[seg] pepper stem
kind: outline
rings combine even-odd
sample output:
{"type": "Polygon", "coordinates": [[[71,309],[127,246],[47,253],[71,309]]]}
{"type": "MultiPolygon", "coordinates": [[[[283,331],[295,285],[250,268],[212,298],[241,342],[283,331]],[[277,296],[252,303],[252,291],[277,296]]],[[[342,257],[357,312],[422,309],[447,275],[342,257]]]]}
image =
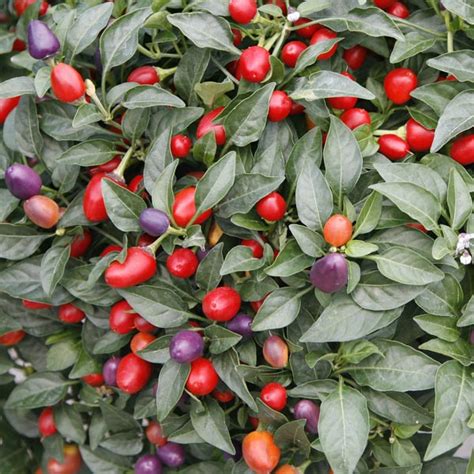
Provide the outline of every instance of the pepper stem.
{"type": "Polygon", "coordinates": [[[147,245],[147,250],[151,252],[154,255],[158,249],[161,245],[161,244],[168,236],[173,235],[177,235],[182,236],[186,234],[186,231],[183,229],[176,229],[172,227],[169,227],[167,231],[156,239],[153,243],[148,246],[147,245]]]}
{"type": "Polygon", "coordinates": [[[85,81],[86,89],[86,93],[93,101],[103,116],[105,121],[110,121],[112,118],[110,114],[105,108],[96,93],[96,89],[94,84],[90,79],[86,79],[85,81]]]}
{"type": "Polygon", "coordinates": [[[117,167],[113,172],[114,176],[119,177],[117,178],[123,179],[123,176],[126,169],[132,156],[134,151],[134,147],[132,145],[127,151],[120,163],[117,167]]]}
{"type": "Polygon", "coordinates": [[[154,69],[156,70],[160,81],[162,81],[166,79],[168,77],[172,75],[176,72],[177,68],[177,67],[170,68],[168,69],[164,69],[157,67],[154,69]]]}

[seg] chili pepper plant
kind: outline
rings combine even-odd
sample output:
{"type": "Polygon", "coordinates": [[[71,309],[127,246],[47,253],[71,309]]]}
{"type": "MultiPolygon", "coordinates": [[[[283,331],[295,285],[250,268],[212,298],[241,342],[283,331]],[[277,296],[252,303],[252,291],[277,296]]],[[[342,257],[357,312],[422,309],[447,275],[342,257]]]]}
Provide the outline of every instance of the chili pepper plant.
{"type": "Polygon", "coordinates": [[[232,474],[425,474],[474,472],[474,460],[453,456],[474,430],[474,276],[472,257],[474,238],[474,9],[470,0],[263,0],[70,0],[64,1],[16,0],[2,3],[0,21],[0,473],[232,474]]]}

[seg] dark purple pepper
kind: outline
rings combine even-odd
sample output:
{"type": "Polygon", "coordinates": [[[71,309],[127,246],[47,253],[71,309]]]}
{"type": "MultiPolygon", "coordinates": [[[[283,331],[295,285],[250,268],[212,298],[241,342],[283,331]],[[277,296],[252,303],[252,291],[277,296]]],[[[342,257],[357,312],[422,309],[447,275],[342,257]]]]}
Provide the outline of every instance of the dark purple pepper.
{"type": "Polygon", "coordinates": [[[210,249],[206,247],[204,250],[200,248],[198,250],[196,254],[197,257],[200,263],[206,256],[207,256],[210,251],[210,249]]]}
{"type": "Polygon", "coordinates": [[[172,442],[167,442],[164,446],[157,448],[157,455],[160,460],[164,464],[169,467],[176,468],[180,467],[185,461],[185,451],[183,446],[172,442]]]}
{"type": "Polygon", "coordinates": [[[333,293],[338,291],[346,285],[348,281],[348,263],[345,257],[339,253],[332,253],[316,261],[313,265],[310,272],[310,280],[313,285],[320,290],[326,293],[333,293]]]}
{"type": "Polygon", "coordinates": [[[318,427],[320,412],[319,406],[310,400],[299,400],[294,407],[293,411],[295,419],[305,419],[306,423],[305,427],[308,432],[314,434],[318,433],[318,427]]]}
{"type": "Polygon", "coordinates": [[[102,74],[103,68],[101,58],[100,47],[96,48],[94,55],[94,64],[96,68],[97,74],[100,76],[102,74]]]}
{"type": "Polygon", "coordinates": [[[202,337],[197,332],[193,331],[183,330],[174,335],[170,343],[170,355],[172,359],[179,363],[190,363],[203,355],[204,347],[204,342],[202,337]]]}
{"type": "Polygon", "coordinates": [[[4,178],[7,187],[14,196],[20,199],[28,199],[40,193],[42,184],[41,178],[37,172],[25,165],[16,163],[7,168],[4,178]]]}
{"type": "Polygon", "coordinates": [[[161,463],[157,456],[151,455],[144,455],[139,458],[135,464],[134,469],[134,474],[162,474],[163,470],[161,463]]]}
{"type": "Polygon", "coordinates": [[[139,220],[139,224],[142,230],[148,234],[154,237],[158,237],[165,233],[168,230],[170,222],[168,216],[163,212],[157,209],[151,208],[146,208],[140,215],[139,220]]]}
{"type": "Polygon", "coordinates": [[[224,459],[233,459],[235,463],[236,462],[237,462],[241,459],[242,455],[242,450],[241,445],[238,441],[232,440],[232,443],[235,449],[235,454],[231,455],[225,452],[223,454],[224,459]]]}
{"type": "Polygon", "coordinates": [[[118,366],[121,358],[116,356],[113,356],[104,363],[103,370],[103,374],[104,380],[106,385],[111,386],[116,386],[116,375],[118,366]]]}
{"type": "Polygon", "coordinates": [[[39,20],[32,20],[28,25],[27,35],[28,39],[28,51],[31,56],[36,59],[44,59],[54,55],[60,50],[60,44],[58,39],[46,24],[39,20]]]}
{"type": "Polygon", "coordinates": [[[189,409],[190,400],[190,396],[185,392],[183,392],[177,404],[177,407],[183,411],[188,411],[189,409]]]}
{"type": "Polygon", "coordinates": [[[474,345],[474,329],[472,329],[470,333],[470,339],[469,337],[470,344],[474,345]]]}
{"type": "Polygon", "coordinates": [[[233,319],[226,324],[226,327],[230,330],[238,334],[242,335],[244,339],[248,339],[248,338],[252,337],[253,332],[251,326],[253,319],[249,315],[242,313],[238,313],[233,319]]]}

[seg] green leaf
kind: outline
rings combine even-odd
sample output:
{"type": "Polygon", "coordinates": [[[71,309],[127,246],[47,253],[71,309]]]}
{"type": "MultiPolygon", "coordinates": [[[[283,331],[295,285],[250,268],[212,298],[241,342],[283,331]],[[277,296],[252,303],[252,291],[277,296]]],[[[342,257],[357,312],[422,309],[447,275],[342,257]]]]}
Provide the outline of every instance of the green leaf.
{"type": "Polygon", "coordinates": [[[171,339],[172,339],[171,335],[166,335],[159,337],[146,346],[146,347],[138,352],[139,356],[145,360],[154,363],[165,364],[170,358],[169,347],[171,339]]]}
{"type": "Polygon", "coordinates": [[[157,408],[157,419],[161,422],[168,416],[178,402],[182,395],[190,370],[190,364],[180,364],[171,359],[165,363],[161,369],[158,381],[158,388],[156,396],[157,408]]]}
{"type": "Polygon", "coordinates": [[[390,63],[395,64],[417,55],[433,47],[436,43],[436,38],[427,36],[418,32],[408,32],[405,36],[404,40],[397,40],[390,56],[390,63]]]}
{"type": "Polygon", "coordinates": [[[369,311],[360,307],[348,296],[339,296],[326,307],[320,316],[316,321],[303,335],[300,339],[301,342],[338,342],[355,340],[363,337],[387,326],[397,319],[402,312],[398,309],[380,312],[369,311]]]}
{"type": "Polygon", "coordinates": [[[232,443],[231,438],[226,423],[224,412],[216,400],[209,398],[204,402],[200,403],[193,400],[191,406],[190,414],[192,425],[195,430],[202,439],[211,445],[232,455],[235,454],[235,449],[232,443]]]}
{"type": "Polygon", "coordinates": [[[454,81],[442,81],[421,86],[411,92],[411,97],[421,101],[433,109],[437,116],[441,115],[450,101],[462,91],[466,89],[466,84],[454,81]]]}
{"type": "Polygon", "coordinates": [[[371,256],[370,259],[376,262],[378,270],[387,278],[405,285],[425,285],[442,280],[444,277],[444,273],[434,265],[426,258],[411,249],[395,246],[378,255],[371,256]]]}
{"type": "Polygon", "coordinates": [[[100,400],[99,403],[100,409],[105,421],[107,427],[109,431],[113,432],[117,432],[133,430],[133,431],[138,432],[140,431],[140,426],[138,422],[134,419],[132,415],[126,412],[115,406],[111,403],[100,400]]]}
{"type": "Polygon", "coordinates": [[[383,355],[373,355],[356,365],[347,366],[344,370],[350,373],[353,378],[361,385],[367,386],[379,391],[390,391],[401,392],[431,389],[434,385],[435,376],[439,363],[417,350],[396,341],[382,340],[373,340],[383,355]]]}
{"type": "Polygon", "coordinates": [[[471,432],[466,423],[472,412],[472,395],[474,391],[474,379],[470,370],[454,361],[448,361],[440,367],[436,376],[435,398],[433,434],[425,455],[425,460],[430,460],[454,448],[463,442],[471,432]]]}
{"type": "Polygon", "coordinates": [[[275,86],[273,82],[258,89],[249,96],[236,104],[223,120],[223,124],[226,131],[227,141],[232,143],[239,147],[243,147],[258,140],[262,134],[267,121],[269,102],[275,86]]]}
{"type": "Polygon", "coordinates": [[[96,123],[102,120],[103,116],[94,104],[83,103],[79,106],[72,122],[72,126],[75,128],[80,128],[86,125],[96,123]]]}
{"type": "Polygon", "coordinates": [[[365,449],[369,432],[369,415],[366,399],[355,389],[345,386],[341,383],[322,403],[318,428],[322,449],[334,471],[341,474],[350,474],[354,472],[355,468],[365,449]]]}
{"type": "MultiPolygon", "coordinates": [[[[178,68],[174,76],[174,81],[177,91],[181,97],[185,100],[187,104],[196,103],[195,87],[197,87],[201,81],[208,66],[210,59],[210,49],[202,49],[195,47],[191,47],[184,54],[179,63],[178,68]]],[[[211,104],[207,104],[208,106],[212,106],[212,101],[211,104]]]]}
{"type": "Polygon", "coordinates": [[[365,340],[355,340],[357,341],[344,342],[341,344],[338,353],[338,358],[350,363],[358,363],[371,355],[380,353],[376,345],[369,341],[365,340]]]}
{"type": "Polygon", "coordinates": [[[472,212],[473,204],[470,194],[469,188],[461,176],[456,170],[452,169],[449,175],[447,201],[451,223],[451,227],[455,230],[461,229],[472,212]]]}
{"type": "Polygon", "coordinates": [[[28,95],[36,95],[33,78],[24,76],[15,77],[5,80],[0,83],[0,99],[19,96],[28,95]]]}
{"type": "Polygon", "coordinates": [[[446,274],[444,279],[441,281],[433,283],[427,286],[423,292],[416,298],[415,302],[427,313],[440,316],[458,316],[459,314],[463,298],[463,291],[458,281],[451,274],[446,274]]]}
{"type": "Polygon", "coordinates": [[[124,232],[135,232],[140,231],[140,227],[138,221],[141,212],[146,208],[146,204],[141,197],[116,183],[107,179],[101,181],[104,200],[107,213],[112,222],[116,227],[124,232]]]}
{"type": "Polygon", "coordinates": [[[354,239],[356,236],[369,233],[375,229],[380,219],[382,211],[382,195],[373,191],[366,200],[357,218],[354,231],[352,238],[354,239]]]}
{"type": "Polygon", "coordinates": [[[27,258],[35,252],[45,240],[51,237],[51,235],[43,233],[39,233],[36,229],[22,224],[14,224],[0,223],[0,258],[4,258],[8,260],[21,260],[27,258]]]}
{"type": "Polygon", "coordinates": [[[431,67],[442,71],[452,75],[459,81],[463,82],[465,81],[474,82],[474,54],[472,50],[461,50],[443,54],[434,58],[432,58],[427,61],[427,65],[431,67]]]}
{"type": "Polygon", "coordinates": [[[282,248],[272,264],[265,269],[265,273],[270,276],[284,277],[288,277],[303,271],[314,263],[314,259],[312,257],[308,256],[302,252],[296,240],[291,239],[287,241],[284,247],[282,248]]]}
{"type": "Polygon", "coordinates": [[[195,216],[198,216],[206,210],[211,209],[222,201],[229,192],[235,182],[236,164],[236,156],[235,152],[230,152],[223,157],[209,168],[197,184],[195,198],[196,211],[195,216]]]}
{"type": "Polygon", "coordinates": [[[443,0],[443,6],[455,15],[458,15],[472,25],[474,24],[474,8],[472,4],[469,0],[443,0]]]}
{"type": "Polygon", "coordinates": [[[395,442],[391,446],[391,450],[392,456],[395,461],[399,466],[408,467],[416,465],[420,463],[421,459],[419,454],[416,448],[412,442],[407,439],[403,439],[395,438],[395,442]]]}
{"type": "Polygon", "coordinates": [[[295,288],[279,288],[272,292],[265,300],[263,304],[258,311],[252,323],[252,329],[255,331],[262,331],[281,328],[289,325],[297,318],[300,309],[302,292],[295,288]]]}
{"type": "Polygon", "coordinates": [[[133,456],[139,454],[143,449],[143,440],[137,437],[137,432],[129,431],[125,432],[116,434],[109,436],[106,440],[101,441],[100,446],[115,454],[133,456]]]}
{"type": "Polygon", "coordinates": [[[177,13],[172,15],[168,15],[167,19],[172,25],[176,27],[191,41],[200,48],[209,48],[227,52],[238,56],[241,52],[233,45],[232,36],[229,24],[222,18],[203,12],[194,12],[192,13],[177,13]]]}
{"type": "Polygon", "coordinates": [[[40,132],[39,125],[38,114],[34,100],[30,95],[22,98],[15,110],[15,137],[16,143],[19,149],[24,155],[31,156],[42,156],[43,142],[43,138],[40,132]]]}
{"type": "Polygon", "coordinates": [[[438,199],[432,193],[417,185],[409,183],[382,183],[369,186],[389,199],[403,212],[407,214],[417,222],[421,223],[427,230],[434,230],[438,229],[438,222],[441,212],[441,205],[438,199]]]}
{"type": "Polygon", "coordinates": [[[47,295],[51,295],[62,278],[68,261],[70,256],[70,245],[54,245],[48,249],[43,256],[41,263],[41,281],[43,289],[47,295]]]}
{"type": "Polygon", "coordinates": [[[208,326],[205,330],[205,334],[208,339],[209,337],[209,349],[212,354],[218,354],[222,353],[226,351],[237,344],[242,338],[242,336],[231,331],[223,327],[215,325],[211,325],[213,326],[208,326]]]}
{"type": "Polygon", "coordinates": [[[68,438],[79,444],[84,444],[86,438],[86,434],[84,430],[83,421],[81,415],[74,407],[63,404],[54,410],[54,418],[58,431],[63,437],[68,438]]]}
{"type": "Polygon", "coordinates": [[[323,400],[337,389],[337,382],[331,379],[325,380],[317,380],[303,383],[295,387],[288,390],[287,393],[289,397],[298,398],[305,398],[312,399],[323,400]]]}
{"type": "Polygon", "coordinates": [[[326,171],[326,178],[334,193],[337,201],[341,207],[342,200],[342,196],[352,191],[360,177],[362,168],[362,158],[359,146],[352,132],[342,121],[332,115],[330,118],[330,127],[325,145],[323,154],[326,171]]]}
{"type": "Polygon", "coordinates": [[[103,69],[102,75],[103,79],[111,69],[124,63],[130,59],[135,54],[138,44],[138,33],[144,22],[151,12],[150,8],[140,8],[124,15],[117,19],[107,27],[101,36],[100,43],[101,60],[103,69]]]}
{"type": "MultiPolygon", "coordinates": [[[[353,80],[341,74],[330,71],[320,71],[312,75],[303,87],[298,89],[290,95],[293,100],[302,100],[311,101],[333,97],[357,97],[362,99],[371,100],[375,98],[373,93],[363,87],[353,80]]],[[[304,54],[312,48],[310,47],[300,56],[299,61],[304,54]]],[[[319,46],[319,42],[318,44],[313,46],[319,46]]]]}
{"type": "MultiPolygon", "coordinates": [[[[307,47],[299,56],[295,66],[291,74],[296,75],[315,63],[320,55],[327,52],[342,39],[336,38],[334,39],[321,41],[307,47]]],[[[321,97],[316,97],[318,94],[317,87],[313,83],[314,74],[310,80],[305,83],[303,87],[292,93],[290,96],[296,100],[301,99],[311,101],[321,97]]],[[[326,81],[319,80],[321,85],[326,84],[334,85],[337,88],[338,78],[334,78],[332,82],[329,76],[326,81]]],[[[334,74],[329,71],[323,71],[323,73],[334,74]]],[[[322,74],[320,72],[315,74],[322,74]]]]}
{"type": "Polygon", "coordinates": [[[264,266],[265,262],[263,258],[258,259],[253,257],[253,252],[249,247],[240,245],[232,248],[227,254],[220,268],[220,275],[222,276],[238,272],[252,271],[264,266]]]}
{"type": "Polygon", "coordinates": [[[454,342],[450,342],[440,339],[432,339],[420,345],[419,348],[423,350],[440,354],[456,360],[466,367],[472,364],[474,360],[474,349],[470,343],[460,338],[454,342]]]}
{"type": "Polygon", "coordinates": [[[463,327],[471,325],[474,325],[474,296],[471,296],[471,297],[462,312],[462,316],[459,319],[456,326],[463,327]]]}
{"type": "Polygon", "coordinates": [[[461,133],[474,127],[474,91],[469,90],[460,93],[453,99],[449,103],[444,110],[439,120],[435,131],[435,135],[433,143],[431,147],[431,152],[435,152],[441,149],[447,143],[461,133]]]}
{"type": "Polygon", "coordinates": [[[414,317],[414,320],[423,331],[437,337],[449,342],[455,342],[459,338],[460,334],[459,330],[456,327],[456,319],[442,316],[436,316],[428,314],[423,314],[414,317]]]}
{"type": "Polygon", "coordinates": [[[220,270],[223,264],[223,244],[220,243],[213,247],[200,263],[196,275],[196,284],[203,290],[207,292],[217,287],[221,279],[220,270]]]}
{"type": "Polygon", "coordinates": [[[275,432],[274,437],[275,442],[279,448],[285,451],[295,449],[304,456],[308,457],[310,452],[311,446],[307,435],[305,429],[306,420],[301,419],[288,422],[279,427],[275,432]]]}
{"type": "Polygon", "coordinates": [[[305,254],[314,258],[320,257],[324,255],[324,248],[326,244],[322,236],[318,233],[311,230],[304,226],[297,224],[291,224],[289,227],[290,231],[295,238],[298,244],[301,249],[305,254]]]}
{"type": "Polygon", "coordinates": [[[346,245],[345,253],[348,257],[357,258],[361,258],[373,253],[378,250],[378,246],[365,241],[357,240],[350,240],[346,245]]]}
{"type": "Polygon", "coordinates": [[[153,207],[162,211],[170,217],[172,214],[172,207],[174,200],[173,186],[175,179],[175,173],[178,166],[178,160],[175,160],[169,164],[168,164],[156,180],[153,186],[151,195],[152,199],[153,207]]]}
{"type": "Polygon", "coordinates": [[[68,339],[69,340],[62,341],[52,345],[48,351],[46,365],[47,369],[51,371],[61,371],[74,365],[78,360],[80,353],[80,348],[78,343],[74,340],[68,339]]]}
{"type": "Polygon", "coordinates": [[[369,409],[378,415],[389,420],[407,425],[431,424],[433,419],[430,413],[416,402],[412,397],[405,393],[389,392],[380,392],[367,388],[363,388],[362,392],[367,399],[369,409]]]}
{"type": "Polygon", "coordinates": [[[236,178],[233,186],[219,206],[219,213],[222,217],[227,218],[235,214],[249,212],[252,207],[261,199],[277,188],[284,181],[284,177],[269,177],[258,174],[239,174],[236,178]]]}
{"type": "Polygon", "coordinates": [[[141,109],[160,106],[175,107],[181,108],[186,106],[185,104],[181,99],[164,89],[158,86],[148,85],[137,85],[137,86],[125,93],[125,98],[123,102],[123,106],[129,109],[141,109]]]}
{"type": "Polygon", "coordinates": [[[88,468],[93,472],[100,472],[110,474],[121,474],[130,466],[130,459],[113,453],[103,448],[99,447],[94,450],[89,449],[87,446],[83,445],[80,448],[81,456],[88,468]]]}
{"type": "Polygon", "coordinates": [[[123,135],[133,143],[135,143],[144,133],[148,126],[150,118],[151,113],[149,107],[144,110],[137,108],[136,109],[130,110],[125,113],[122,120],[121,125],[123,135]]]}
{"type": "Polygon", "coordinates": [[[73,58],[84,50],[93,43],[99,34],[107,25],[113,10],[113,4],[105,3],[90,7],[80,13],[77,17],[72,25],[68,30],[66,38],[68,62],[72,62],[73,58]]]}
{"type": "Polygon", "coordinates": [[[186,305],[178,294],[174,293],[168,289],[148,284],[137,286],[119,290],[119,292],[133,308],[133,309],[145,319],[157,327],[166,328],[170,328],[180,326],[188,320],[189,313],[187,311],[186,305]]]}
{"type": "Polygon", "coordinates": [[[63,399],[71,382],[66,381],[60,374],[49,372],[42,372],[31,375],[22,383],[16,386],[11,392],[5,404],[5,408],[12,409],[31,409],[40,408],[46,406],[51,406],[63,399]]]}

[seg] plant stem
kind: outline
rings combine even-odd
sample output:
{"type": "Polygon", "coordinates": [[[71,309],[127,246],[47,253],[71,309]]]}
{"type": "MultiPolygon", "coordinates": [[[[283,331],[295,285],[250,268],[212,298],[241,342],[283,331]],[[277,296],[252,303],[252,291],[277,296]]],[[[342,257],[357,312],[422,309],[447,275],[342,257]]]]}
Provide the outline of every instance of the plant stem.
{"type": "Polygon", "coordinates": [[[276,45],[273,52],[272,51],[272,56],[278,57],[278,55],[283,44],[289,32],[288,27],[289,29],[289,24],[285,23],[277,44],[276,45]]]}
{"type": "Polygon", "coordinates": [[[118,167],[114,170],[113,174],[119,178],[123,178],[124,173],[135,150],[133,146],[128,149],[126,153],[122,159],[118,167]]]}
{"type": "Polygon", "coordinates": [[[152,59],[156,59],[156,55],[144,47],[140,44],[139,43],[137,50],[142,54],[152,59]]]}
{"type": "Polygon", "coordinates": [[[184,230],[176,229],[172,227],[169,227],[167,231],[159,237],[151,244],[146,248],[152,253],[155,254],[158,249],[163,241],[169,236],[172,235],[177,235],[181,236],[185,235],[186,232],[184,230]]]}
{"type": "Polygon", "coordinates": [[[447,31],[447,52],[450,53],[454,51],[454,33],[451,27],[451,18],[449,10],[442,13],[444,14],[443,15],[447,31]]]}

